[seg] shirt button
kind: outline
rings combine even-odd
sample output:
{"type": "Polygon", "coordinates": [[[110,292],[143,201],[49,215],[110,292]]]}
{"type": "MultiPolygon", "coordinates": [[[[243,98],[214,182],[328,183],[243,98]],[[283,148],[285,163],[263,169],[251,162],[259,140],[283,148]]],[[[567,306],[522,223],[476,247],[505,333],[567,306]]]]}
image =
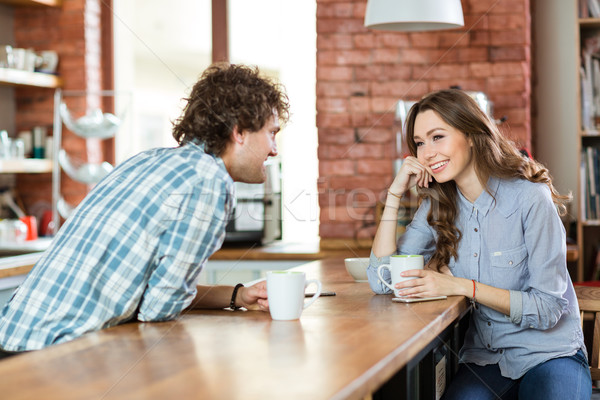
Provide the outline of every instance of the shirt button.
{"type": "Polygon", "coordinates": [[[476,253],[474,253],[473,256],[476,257],[479,255],[476,253]]]}
{"type": "Polygon", "coordinates": [[[487,348],[491,348],[491,345],[489,344],[487,344],[487,348]]]}
{"type": "Polygon", "coordinates": [[[509,261],[509,265],[513,265],[513,261],[509,261]]]}
{"type": "Polygon", "coordinates": [[[478,229],[476,228],[473,229],[475,230],[473,231],[478,232],[478,229]]]}
{"type": "Polygon", "coordinates": [[[503,354],[504,350],[502,348],[500,351],[500,354],[503,354]]]}
{"type": "Polygon", "coordinates": [[[491,326],[491,322],[487,322],[487,325],[490,326],[491,326]]]}

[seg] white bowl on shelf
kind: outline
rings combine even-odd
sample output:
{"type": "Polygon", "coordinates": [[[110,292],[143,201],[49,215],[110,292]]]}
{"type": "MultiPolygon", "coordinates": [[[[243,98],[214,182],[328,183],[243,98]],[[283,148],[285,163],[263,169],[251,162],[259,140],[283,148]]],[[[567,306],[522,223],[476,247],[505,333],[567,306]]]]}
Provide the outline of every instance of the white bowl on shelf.
{"type": "Polygon", "coordinates": [[[347,271],[352,277],[356,282],[368,282],[367,272],[366,271],[369,264],[369,257],[359,257],[357,258],[347,258],[344,260],[346,269],[347,271]]]}

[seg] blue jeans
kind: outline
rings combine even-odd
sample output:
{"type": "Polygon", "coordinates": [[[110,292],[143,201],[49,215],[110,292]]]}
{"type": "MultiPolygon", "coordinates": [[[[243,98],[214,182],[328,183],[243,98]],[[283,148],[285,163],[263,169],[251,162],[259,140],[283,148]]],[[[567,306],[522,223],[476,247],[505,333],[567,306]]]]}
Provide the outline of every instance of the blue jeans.
{"type": "Polygon", "coordinates": [[[589,400],[592,392],[589,366],[581,348],[575,355],[548,360],[531,369],[520,379],[514,380],[502,376],[497,364],[478,366],[474,364],[461,364],[456,375],[445,392],[441,400],[469,400],[500,399],[504,400],[513,399],[531,400],[535,399],[546,400],[562,400],[566,399],[579,400],[589,400]]]}

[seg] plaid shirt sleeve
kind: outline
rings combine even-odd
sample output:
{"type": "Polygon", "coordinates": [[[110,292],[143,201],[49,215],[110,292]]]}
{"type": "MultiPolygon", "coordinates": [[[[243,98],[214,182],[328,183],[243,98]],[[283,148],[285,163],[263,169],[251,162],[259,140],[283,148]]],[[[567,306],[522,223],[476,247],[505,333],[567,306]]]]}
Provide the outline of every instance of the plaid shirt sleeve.
{"type": "Polygon", "coordinates": [[[156,267],[150,277],[147,288],[144,293],[137,318],[142,321],[156,321],[172,319],[191,303],[196,294],[196,282],[204,261],[222,244],[230,208],[227,191],[222,181],[212,181],[210,185],[195,189],[192,193],[184,195],[171,195],[162,206],[166,208],[177,208],[175,213],[165,213],[173,216],[172,220],[166,221],[167,229],[160,235],[156,260],[156,267]]]}

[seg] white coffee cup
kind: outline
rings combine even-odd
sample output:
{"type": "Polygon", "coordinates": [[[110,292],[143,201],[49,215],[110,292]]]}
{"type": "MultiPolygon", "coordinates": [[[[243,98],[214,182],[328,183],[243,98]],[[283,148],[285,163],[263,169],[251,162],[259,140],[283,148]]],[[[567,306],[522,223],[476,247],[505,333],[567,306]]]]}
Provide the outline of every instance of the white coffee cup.
{"type": "Polygon", "coordinates": [[[303,310],[311,305],[320,296],[322,287],[321,282],[316,279],[306,280],[305,272],[284,270],[282,271],[267,271],[267,290],[270,312],[272,319],[277,320],[292,320],[299,319],[303,310]],[[317,285],[317,289],[312,297],[307,301],[305,301],[305,290],[311,284],[317,285]]]}
{"type": "Polygon", "coordinates": [[[396,297],[400,297],[399,290],[394,287],[397,283],[417,278],[415,277],[405,277],[401,276],[402,272],[410,270],[420,269],[424,269],[424,261],[422,255],[392,255],[390,258],[390,264],[383,264],[378,267],[377,274],[382,283],[393,291],[396,297]],[[390,272],[392,285],[390,285],[382,276],[382,270],[387,268],[390,272]]]}

